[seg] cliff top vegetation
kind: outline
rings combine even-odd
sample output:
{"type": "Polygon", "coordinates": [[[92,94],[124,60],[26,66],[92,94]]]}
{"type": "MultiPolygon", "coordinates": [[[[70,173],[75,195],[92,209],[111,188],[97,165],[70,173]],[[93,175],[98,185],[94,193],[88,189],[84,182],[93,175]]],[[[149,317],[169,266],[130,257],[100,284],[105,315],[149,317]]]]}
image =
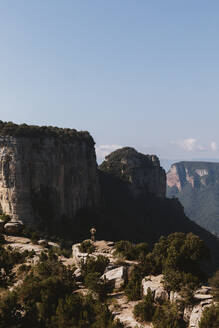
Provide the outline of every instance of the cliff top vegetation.
{"type": "Polygon", "coordinates": [[[0,136],[26,137],[43,138],[49,137],[65,139],[63,140],[67,141],[82,140],[86,140],[90,145],[94,146],[94,141],[89,132],[85,131],[78,131],[74,129],[65,128],[61,128],[50,126],[42,126],[22,124],[16,124],[12,122],[6,122],[0,121],[0,136]]]}

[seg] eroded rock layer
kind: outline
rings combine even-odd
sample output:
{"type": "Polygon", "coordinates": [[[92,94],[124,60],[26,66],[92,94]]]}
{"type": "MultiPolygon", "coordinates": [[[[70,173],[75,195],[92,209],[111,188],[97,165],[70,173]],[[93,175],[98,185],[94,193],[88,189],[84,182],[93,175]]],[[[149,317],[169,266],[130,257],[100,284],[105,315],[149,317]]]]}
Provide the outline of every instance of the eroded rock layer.
{"type": "Polygon", "coordinates": [[[72,130],[76,136],[63,138],[56,135],[47,135],[44,133],[26,136],[24,132],[17,135],[4,135],[0,136],[0,203],[2,212],[11,216],[13,220],[19,219],[26,223],[32,224],[38,222],[42,219],[49,220],[56,220],[65,217],[71,219],[75,214],[78,209],[96,205],[99,201],[100,194],[96,160],[93,140],[87,132],[83,134],[72,130]]]}
{"type": "Polygon", "coordinates": [[[178,197],[184,208],[186,214],[193,220],[202,226],[215,234],[219,235],[219,223],[218,219],[219,213],[219,163],[203,162],[180,162],[172,165],[167,175],[167,197],[178,197]]]}

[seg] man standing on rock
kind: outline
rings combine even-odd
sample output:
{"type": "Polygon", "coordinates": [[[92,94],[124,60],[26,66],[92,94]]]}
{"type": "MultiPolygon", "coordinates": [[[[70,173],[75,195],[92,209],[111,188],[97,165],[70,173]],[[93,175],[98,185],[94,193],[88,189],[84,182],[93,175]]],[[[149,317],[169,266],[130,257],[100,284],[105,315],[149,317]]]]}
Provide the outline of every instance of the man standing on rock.
{"type": "Polygon", "coordinates": [[[95,242],[95,238],[96,230],[95,228],[91,228],[90,231],[91,235],[91,239],[94,243],[95,242]]]}

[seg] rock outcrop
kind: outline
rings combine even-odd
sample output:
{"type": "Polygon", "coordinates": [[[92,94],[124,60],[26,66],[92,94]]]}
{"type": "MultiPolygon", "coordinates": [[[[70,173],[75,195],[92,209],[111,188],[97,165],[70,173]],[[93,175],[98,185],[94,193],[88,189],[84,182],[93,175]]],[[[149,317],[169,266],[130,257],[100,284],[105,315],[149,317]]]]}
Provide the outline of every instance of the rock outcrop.
{"type": "Polygon", "coordinates": [[[129,188],[132,194],[136,197],[147,197],[148,193],[149,192],[159,197],[164,198],[166,193],[166,175],[164,169],[160,165],[158,157],[154,155],[145,155],[138,152],[133,148],[127,147],[120,149],[116,150],[106,157],[105,161],[101,164],[100,169],[105,172],[113,175],[128,183],[129,188]]]}
{"type": "Polygon", "coordinates": [[[92,137],[86,132],[78,132],[74,130],[42,127],[23,126],[12,125],[0,122],[0,205],[2,212],[11,216],[12,220],[21,220],[25,223],[30,224],[41,223],[41,219],[52,220],[58,220],[64,217],[71,219],[73,218],[78,209],[89,207],[98,204],[100,199],[100,193],[94,144],[92,137]]]}
{"type": "Polygon", "coordinates": [[[149,287],[154,296],[154,300],[160,300],[164,301],[169,299],[169,296],[167,292],[164,288],[162,281],[163,279],[163,274],[156,276],[146,276],[142,281],[143,295],[147,295],[148,291],[148,289],[149,287]]]}
{"type": "Polygon", "coordinates": [[[4,225],[4,232],[7,234],[18,234],[22,231],[23,227],[23,223],[20,221],[11,221],[13,222],[9,222],[4,225]]]}
{"type": "MultiPolygon", "coordinates": [[[[211,288],[207,286],[202,286],[194,292],[193,299],[193,303],[190,305],[185,307],[183,313],[184,322],[188,323],[188,328],[198,328],[204,309],[212,304],[213,304],[213,298],[211,294],[211,288]]],[[[162,274],[155,276],[146,276],[142,281],[143,295],[147,295],[149,287],[153,294],[154,300],[157,301],[170,301],[171,303],[176,302],[183,302],[183,297],[179,293],[172,291],[168,292],[164,289],[163,282],[163,275],[162,274]]]]}
{"type": "Polygon", "coordinates": [[[201,162],[180,162],[172,165],[167,175],[167,197],[178,197],[184,208],[186,214],[193,220],[205,228],[214,233],[219,234],[219,223],[218,219],[219,211],[219,200],[218,196],[219,192],[219,163],[201,162]]]}
{"type": "Polygon", "coordinates": [[[207,301],[202,301],[198,304],[193,307],[190,315],[189,322],[189,328],[199,328],[199,323],[201,319],[202,315],[203,312],[205,308],[210,306],[212,304],[212,300],[205,300],[207,301]]]}
{"type": "Polygon", "coordinates": [[[116,268],[108,271],[101,276],[101,279],[107,279],[107,280],[112,282],[114,286],[115,289],[120,289],[124,284],[127,278],[127,268],[124,266],[120,266],[116,268]]]}

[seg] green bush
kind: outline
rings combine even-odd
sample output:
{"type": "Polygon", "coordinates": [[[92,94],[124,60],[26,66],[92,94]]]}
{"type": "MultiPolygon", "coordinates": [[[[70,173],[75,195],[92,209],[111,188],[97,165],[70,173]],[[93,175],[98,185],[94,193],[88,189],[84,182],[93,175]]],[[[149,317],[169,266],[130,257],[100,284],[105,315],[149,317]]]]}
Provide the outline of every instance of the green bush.
{"type": "Polygon", "coordinates": [[[147,293],[147,295],[145,296],[143,301],[138,303],[134,308],[134,315],[137,321],[144,322],[151,322],[154,315],[155,309],[156,307],[153,300],[153,295],[150,288],[148,288],[147,293]]]}
{"type": "Polygon", "coordinates": [[[95,248],[93,244],[88,240],[83,241],[80,245],[79,248],[79,249],[82,253],[86,253],[90,254],[94,252],[95,248]]]}
{"type": "Polygon", "coordinates": [[[106,298],[108,293],[112,292],[113,288],[113,284],[105,279],[100,279],[99,274],[96,272],[93,273],[88,273],[85,277],[85,286],[94,292],[97,293],[100,301],[104,301],[106,298]]]}
{"type": "Polygon", "coordinates": [[[139,268],[137,266],[133,271],[129,280],[125,288],[125,293],[129,301],[135,301],[141,299],[142,293],[142,285],[141,287],[142,276],[141,272],[137,269],[139,268]]]}
{"type": "Polygon", "coordinates": [[[80,266],[82,274],[83,278],[84,277],[89,273],[98,273],[100,277],[104,272],[106,268],[109,263],[109,259],[107,257],[100,255],[97,258],[91,257],[88,256],[86,260],[81,262],[80,266]]]}
{"type": "Polygon", "coordinates": [[[219,269],[210,280],[209,278],[209,281],[212,288],[212,291],[214,299],[217,302],[219,302],[219,269]]]}
{"type": "Polygon", "coordinates": [[[201,270],[200,265],[201,261],[208,258],[209,252],[207,248],[199,237],[191,233],[186,234],[177,232],[165,237],[162,236],[155,245],[151,253],[146,256],[145,267],[146,274],[158,274],[163,273],[164,277],[165,285],[168,290],[174,290],[179,291],[181,287],[186,285],[192,288],[196,288],[200,282],[206,279],[206,277],[201,270]]]}
{"type": "Polygon", "coordinates": [[[54,327],[61,328],[67,327],[78,328],[123,328],[123,325],[118,321],[120,320],[114,321],[113,316],[106,305],[102,304],[95,300],[90,296],[84,297],[74,294],[60,300],[56,311],[56,315],[54,318],[54,327]]]}
{"type": "Polygon", "coordinates": [[[219,326],[219,307],[214,305],[210,305],[212,306],[205,308],[202,314],[201,320],[200,320],[199,324],[199,328],[218,328],[219,326]]]}
{"type": "Polygon", "coordinates": [[[119,255],[123,257],[128,260],[140,260],[140,259],[145,257],[148,252],[148,244],[146,243],[140,243],[135,245],[129,241],[123,240],[120,241],[115,243],[115,247],[114,245],[115,250],[115,254],[119,255]]]}
{"type": "Polygon", "coordinates": [[[180,313],[179,309],[176,304],[170,304],[168,301],[167,303],[162,305],[163,306],[157,306],[152,320],[154,328],[184,328],[187,326],[186,325],[182,318],[182,314],[180,313]]]}
{"type": "Polygon", "coordinates": [[[14,265],[23,263],[28,255],[28,251],[20,252],[10,249],[9,246],[6,250],[4,247],[0,246],[0,287],[6,287],[13,283],[13,278],[14,280],[15,274],[13,273],[13,269],[14,265]]]}
{"type": "Polygon", "coordinates": [[[4,221],[6,223],[10,221],[11,219],[11,217],[10,216],[5,214],[1,214],[0,216],[0,220],[4,221]]]}
{"type": "MultiPolygon", "coordinates": [[[[26,137],[39,138],[39,141],[42,142],[43,138],[50,137],[63,140],[66,142],[69,141],[82,140],[86,141],[89,145],[93,146],[94,144],[93,139],[87,131],[76,131],[75,129],[61,128],[50,126],[41,126],[22,124],[19,125],[12,122],[6,122],[0,121],[0,135],[8,135],[16,137],[26,137]]],[[[36,143],[33,147],[37,147],[36,143]]]]}

